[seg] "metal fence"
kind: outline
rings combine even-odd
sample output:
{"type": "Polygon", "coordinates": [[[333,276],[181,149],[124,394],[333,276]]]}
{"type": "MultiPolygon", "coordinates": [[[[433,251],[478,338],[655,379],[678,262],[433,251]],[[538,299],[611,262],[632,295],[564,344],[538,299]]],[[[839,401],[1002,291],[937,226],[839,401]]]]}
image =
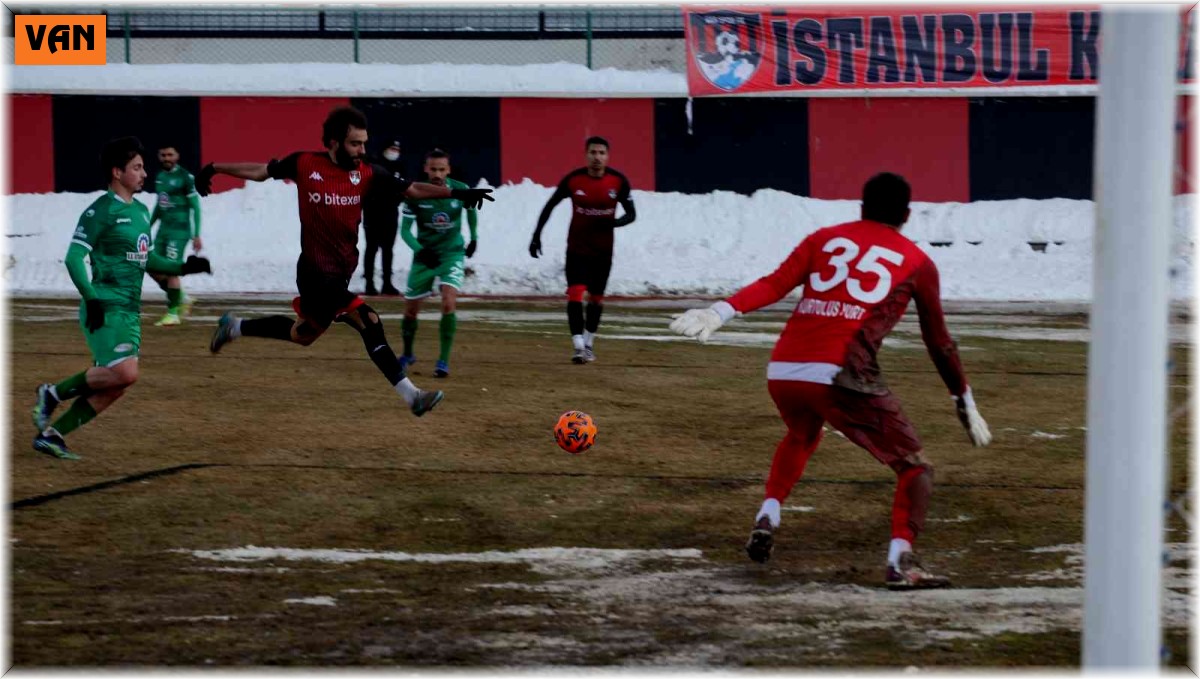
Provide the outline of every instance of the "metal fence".
{"type": "Polygon", "coordinates": [[[679,7],[621,7],[443,9],[429,7],[298,9],[187,9],[9,8],[8,31],[12,30],[11,14],[82,13],[108,15],[109,62],[143,64],[172,63],[377,63],[418,64],[431,63],[511,65],[568,62],[595,68],[684,71],[683,18],[679,7]]]}

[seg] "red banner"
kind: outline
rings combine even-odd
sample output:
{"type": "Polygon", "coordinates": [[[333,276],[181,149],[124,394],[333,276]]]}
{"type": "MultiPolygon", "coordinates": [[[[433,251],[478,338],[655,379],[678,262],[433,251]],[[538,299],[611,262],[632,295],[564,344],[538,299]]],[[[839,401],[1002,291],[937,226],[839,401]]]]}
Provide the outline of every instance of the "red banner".
{"type": "MultiPolygon", "coordinates": [[[[948,6],[786,7],[774,8],[684,8],[689,92],[692,96],[827,90],[918,90],[999,87],[1004,88],[1096,85],[1101,9],[1089,6],[968,8],[948,6]]],[[[1180,51],[1180,79],[1191,81],[1191,9],[1185,10],[1180,51]]]]}

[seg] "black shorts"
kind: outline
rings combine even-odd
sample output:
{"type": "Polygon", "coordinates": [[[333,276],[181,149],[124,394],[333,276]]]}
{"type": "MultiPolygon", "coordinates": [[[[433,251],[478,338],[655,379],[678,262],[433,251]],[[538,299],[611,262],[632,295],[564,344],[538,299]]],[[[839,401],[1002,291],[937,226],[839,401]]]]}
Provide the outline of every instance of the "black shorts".
{"type": "Polygon", "coordinates": [[[604,294],[612,265],[612,255],[586,255],[573,253],[569,251],[566,254],[566,263],[565,268],[568,287],[585,284],[588,294],[599,296],[604,294]]]}
{"type": "Polygon", "coordinates": [[[297,268],[297,287],[299,294],[293,301],[293,308],[300,318],[324,330],[328,328],[337,317],[353,310],[364,303],[358,295],[349,291],[349,279],[342,276],[317,272],[299,264],[297,268]]]}

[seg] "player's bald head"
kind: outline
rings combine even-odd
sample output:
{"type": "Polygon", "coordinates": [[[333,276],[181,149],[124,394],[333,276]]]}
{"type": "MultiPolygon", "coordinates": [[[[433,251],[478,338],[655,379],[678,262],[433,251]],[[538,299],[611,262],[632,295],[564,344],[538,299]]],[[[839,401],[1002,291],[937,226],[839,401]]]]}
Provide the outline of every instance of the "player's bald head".
{"type": "Polygon", "coordinates": [[[910,212],[911,188],[907,181],[898,174],[884,172],[871,177],[863,187],[862,202],[862,218],[901,227],[907,220],[910,212]]]}

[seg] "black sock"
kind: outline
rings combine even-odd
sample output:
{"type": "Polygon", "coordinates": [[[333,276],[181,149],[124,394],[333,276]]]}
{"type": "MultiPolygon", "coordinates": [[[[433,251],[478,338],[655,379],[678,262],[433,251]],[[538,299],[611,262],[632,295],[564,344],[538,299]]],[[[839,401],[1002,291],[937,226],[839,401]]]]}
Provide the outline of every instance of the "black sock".
{"type": "Polygon", "coordinates": [[[584,329],[584,319],[583,302],[569,301],[567,305],[567,312],[570,332],[572,336],[581,335],[584,329]]]}
{"type": "Polygon", "coordinates": [[[597,333],[603,308],[602,304],[593,302],[589,302],[586,311],[586,330],[591,333],[597,333]]]}
{"type": "Polygon", "coordinates": [[[254,319],[246,319],[241,322],[240,332],[242,336],[249,336],[260,337],[291,341],[291,330],[296,321],[290,317],[277,315],[254,319]]]}
{"type": "Polygon", "coordinates": [[[382,324],[372,323],[365,326],[360,332],[369,357],[393,387],[405,377],[405,372],[391,347],[387,342],[382,324]]]}

